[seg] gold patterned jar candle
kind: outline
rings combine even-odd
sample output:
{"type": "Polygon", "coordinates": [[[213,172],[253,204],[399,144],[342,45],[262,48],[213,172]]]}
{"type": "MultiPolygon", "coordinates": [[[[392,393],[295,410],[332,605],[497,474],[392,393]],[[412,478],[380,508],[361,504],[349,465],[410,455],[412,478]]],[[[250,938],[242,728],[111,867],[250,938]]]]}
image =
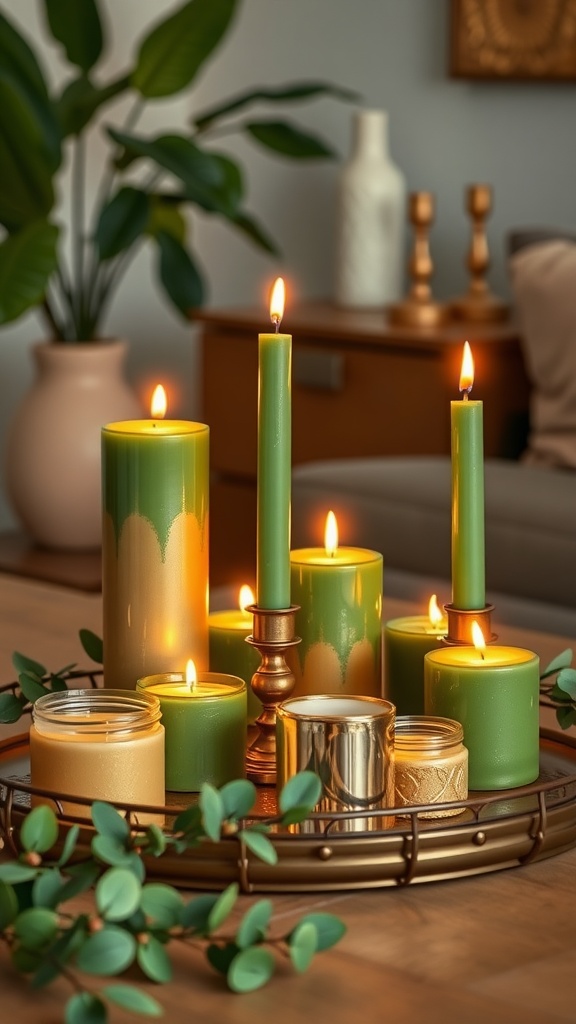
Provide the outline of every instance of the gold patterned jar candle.
{"type": "MultiPolygon", "coordinates": [[[[90,819],[90,806],[67,798],[75,796],[118,803],[123,806],[143,804],[162,807],[165,803],[164,728],[160,721],[161,713],[158,699],[148,694],[119,690],[101,690],[84,689],[50,693],[35,702],[30,733],[30,772],[32,785],[59,795],[58,805],[62,813],[90,819]]],[[[134,816],[142,824],[164,820],[158,815],[138,813],[134,816]]],[[[33,796],[33,803],[55,803],[43,796],[33,796]]]]}
{"type": "MultiPolygon", "coordinates": [[[[468,799],[468,752],[463,743],[463,729],[459,722],[446,718],[422,716],[400,716],[396,719],[394,745],[395,771],[395,807],[411,806],[425,804],[442,804],[468,799]]],[[[461,808],[444,808],[422,812],[420,816],[428,819],[448,817],[461,813],[461,808]]]]}

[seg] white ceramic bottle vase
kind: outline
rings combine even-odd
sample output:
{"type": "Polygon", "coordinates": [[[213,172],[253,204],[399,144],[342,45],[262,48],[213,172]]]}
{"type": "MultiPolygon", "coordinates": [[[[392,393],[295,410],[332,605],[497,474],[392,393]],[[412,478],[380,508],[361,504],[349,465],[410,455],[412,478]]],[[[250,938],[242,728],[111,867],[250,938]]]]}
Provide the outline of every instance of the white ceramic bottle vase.
{"type": "Polygon", "coordinates": [[[343,166],[338,186],[337,204],[335,298],[339,305],[355,307],[380,307],[399,300],[403,293],[405,261],[404,245],[406,212],[406,183],[402,173],[390,158],[388,150],[388,114],[381,109],[357,111],[354,115],[352,151],[350,159],[343,166]]]}

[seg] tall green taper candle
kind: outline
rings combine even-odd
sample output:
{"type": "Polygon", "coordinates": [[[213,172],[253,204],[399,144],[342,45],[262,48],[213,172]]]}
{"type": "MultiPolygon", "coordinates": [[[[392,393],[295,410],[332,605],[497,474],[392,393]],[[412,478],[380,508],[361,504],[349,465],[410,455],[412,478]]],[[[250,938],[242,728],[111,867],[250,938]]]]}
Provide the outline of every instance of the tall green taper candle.
{"type": "Polygon", "coordinates": [[[452,604],[458,610],[477,610],[485,607],[484,495],[483,426],[483,402],[467,400],[473,385],[474,373],[470,347],[466,341],[459,389],[464,395],[463,400],[451,402],[452,492],[452,604]]]}
{"type": "Polygon", "coordinates": [[[539,659],[533,652],[516,648],[490,645],[481,652],[472,647],[458,646],[435,650],[425,654],[425,714],[458,720],[464,729],[464,743],[469,752],[469,788],[475,790],[496,790],[521,786],[535,781],[539,772],[539,659]]]}
{"type": "Polygon", "coordinates": [[[186,421],[155,419],[112,423],[102,429],[103,501],[103,625],[105,686],[116,688],[134,688],[139,677],[159,672],[180,671],[191,657],[201,671],[208,668],[207,600],[208,596],[208,545],[209,431],[207,425],[186,421]]]}
{"type": "Polygon", "coordinates": [[[284,306],[284,285],[282,279],[278,277],[273,289],[270,307],[270,318],[276,325],[276,334],[259,334],[258,450],[257,511],[257,588],[256,603],[259,608],[274,610],[290,607],[290,570],[289,561],[290,539],[291,441],[291,336],[278,333],[284,306]]]}

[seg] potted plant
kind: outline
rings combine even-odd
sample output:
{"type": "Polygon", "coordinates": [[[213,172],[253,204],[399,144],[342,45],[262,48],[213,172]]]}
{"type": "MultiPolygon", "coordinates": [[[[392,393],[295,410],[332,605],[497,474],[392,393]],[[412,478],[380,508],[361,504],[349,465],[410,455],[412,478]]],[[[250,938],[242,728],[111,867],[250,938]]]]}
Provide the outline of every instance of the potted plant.
{"type": "MultiPolygon", "coordinates": [[[[298,160],[333,156],[326,143],[284,120],[255,118],[248,113],[255,104],[285,104],[329,94],[340,99],[353,99],[351,92],[325,83],[304,82],[243,92],[194,117],[187,127],[149,135],[139,134],[136,123],[146,104],[191,87],[233,23],[241,0],[188,0],[146,32],[137,44],[135,59],[121,75],[102,82],[97,67],[105,51],[105,29],[97,0],[41,0],[49,37],[61,44],[72,75],[58,93],[52,94],[33,49],[0,8],[0,222],[7,232],[0,246],[0,327],[37,307],[49,327],[49,342],[36,350],[37,360],[50,360],[50,369],[40,364],[39,386],[54,375],[53,363],[68,363],[67,350],[84,366],[107,346],[100,337],[103,318],[131,260],[145,242],[156,249],[159,282],[170,303],[184,318],[204,301],[205,287],[199,259],[190,242],[186,213],[196,208],[221,219],[269,253],[276,252],[274,244],[245,206],[245,186],[239,164],[211,143],[216,128],[237,131],[269,151],[298,160]],[[85,167],[87,134],[117,99],[128,96],[134,100],[122,124],[102,126],[109,146],[95,206],[87,223],[85,216],[85,167]],[[65,228],[57,200],[57,181],[69,159],[71,167],[71,217],[65,228]],[[62,246],[66,230],[70,259],[62,246]]],[[[99,437],[94,427],[116,416],[108,407],[92,415],[93,448],[92,487],[79,481],[69,448],[79,431],[76,408],[73,427],[64,424],[50,447],[47,438],[56,415],[46,400],[35,417],[28,404],[11,430],[7,479],[15,507],[32,535],[49,546],[87,547],[99,545],[99,437]],[[82,488],[85,501],[70,526],[64,523],[63,512],[82,488]],[[34,469],[28,466],[28,453],[40,436],[43,444],[34,469]],[[50,492],[54,492],[56,532],[48,530],[50,492]]],[[[68,409],[80,386],[71,386],[57,404],[68,409]]],[[[100,373],[106,391],[110,391],[110,369],[100,373]]],[[[75,404],[85,407],[90,385],[75,404]]]]}

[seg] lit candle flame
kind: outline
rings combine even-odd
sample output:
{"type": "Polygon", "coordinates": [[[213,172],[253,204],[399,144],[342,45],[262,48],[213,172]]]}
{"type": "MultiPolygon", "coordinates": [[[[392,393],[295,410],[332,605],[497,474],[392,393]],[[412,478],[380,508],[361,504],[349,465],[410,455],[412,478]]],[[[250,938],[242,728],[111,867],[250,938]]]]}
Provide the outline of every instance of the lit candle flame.
{"type": "Polygon", "coordinates": [[[239,607],[242,612],[246,613],[247,608],[255,603],[255,597],[253,591],[249,585],[242,585],[239,592],[238,603],[239,607]]]}
{"type": "Polygon", "coordinates": [[[189,691],[192,692],[195,690],[197,682],[197,676],[195,664],[193,660],[189,659],[186,665],[186,683],[189,691]]]}
{"type": "Polygon", "coordinates": [[[444,616],[438,604],[436,594],[433,594],[430,599],[429,603],[428,614],[431,627],[437,627],[442,623],[444,616]]]}
{"type": "Polygon", "coordinates": [[[167,407],[167,401],[165,389],[161,384],[158,384],[154,390],[151,402],[151,417],[157,419],[163,419],[166,413],[167,407]]]}
{"type": "Polygon", "coordinates": [[[474,383],[474,362],[469,342],[465,341],[464,345],[459,387],[460,393],[465,392],[464,398],[466,399],[471,391],[474,383]]]}
{"type": "Polygon", "coordinates": [[[337,521],[333,511],[329,511],[326,518],[324,538],[325,550],[327,555],[332,556],[335,554],[338,548],[338,541],[339,543],[337,521]]]}
{"type": "Polygon", "coordinates": [[[284,315],[285,295],[285,287],[283,279],[280,277],[276,279],[272,290],[270,302],[270,319],[275,326],[277,331],[284,315]]]}
{"type": "Polygon", "coordinates": [[[486,646],[486,642],[481,628],[477,621],[473,619],[471,626],[472,639],[474,646],[484,661],[484,653],[486,646]]]}

